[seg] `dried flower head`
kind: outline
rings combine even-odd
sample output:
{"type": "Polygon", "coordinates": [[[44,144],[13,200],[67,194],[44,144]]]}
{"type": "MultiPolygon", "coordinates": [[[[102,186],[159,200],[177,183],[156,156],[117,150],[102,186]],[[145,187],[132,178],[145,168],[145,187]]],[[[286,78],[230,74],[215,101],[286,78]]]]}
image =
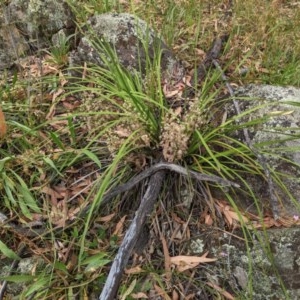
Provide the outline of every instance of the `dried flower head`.
{"type": "Polygon", "coordinates": [[[183,113],[181,107],[177,108],[174,110],[170,109],[169,113],[166,113],[163,119],[163,125],[161,134],[160,139],[160,145],[162,148],[164,159],[170,162],[181,160],[187,152],[190,138],[196,128],[200,128],[203,123],[203,118],[202,113],[198,105],[198,99],[193,99],[195,100],[190,100],[189,106],[189,110],[183,113]]]}
{"type": "Polygon", "coordinates": [[[93,114],[83,117],[86,124],[90,139],[95,138],[101,130],[105,132],[101,137],[101,141],[106,143],[109,152],[113,155],[119,150],[122,145],[132,134],[136,132],[135,141],[135,148],[142,148],[150,146],[150,137],[145,127],[147,125],[141,120],[145,120],[132,104],[121,99],[115,99],[114,101],[110,101],[93,97],[92,94],[88,94],[84,100],[81,109],[82,112],[92,112],[93,114]],[[107,124],[116,121],[114,125],[111,126],[107,124]],[[111,113],[103,114],[106,111],[111,113]],[[112,104],[117,102],[117,105],[112,104]],[[103,112],[98,114],[97,112],[103,112]]]}

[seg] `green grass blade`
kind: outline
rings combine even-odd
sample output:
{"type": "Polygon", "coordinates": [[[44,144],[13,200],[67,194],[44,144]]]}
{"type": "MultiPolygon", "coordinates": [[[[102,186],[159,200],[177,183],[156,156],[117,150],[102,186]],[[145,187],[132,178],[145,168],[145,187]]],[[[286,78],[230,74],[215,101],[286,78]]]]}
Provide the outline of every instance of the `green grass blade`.
{"type": "Polygon", "coordinates": [[[4,256],[8,257],[8,258],[20,260],[21,258],[14,252],[10,249],[1,241],[0,242],[0,250],[4,256]]]}

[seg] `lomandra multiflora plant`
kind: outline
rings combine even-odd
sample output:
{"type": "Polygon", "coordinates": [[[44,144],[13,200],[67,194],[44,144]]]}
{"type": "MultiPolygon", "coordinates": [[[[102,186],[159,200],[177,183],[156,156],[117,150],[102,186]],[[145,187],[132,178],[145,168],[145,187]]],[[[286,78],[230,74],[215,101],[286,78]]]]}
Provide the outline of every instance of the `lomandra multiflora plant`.
{"type": "Polygon", "coordinates": [[[131,141],[132,153],[149,155],[160,152],[163,159],[169,162],[178,162],[183,160],[187,155],[194,134],[196,129],[201,131],[209,121],[207,114],[208,110],[207,106],[211,104],[213,99],[206,96],[206,98],[197,96],[187,99],[182,98],[182,90],[175,91],[171,96],[165,93],[161,79],[160,57],[159,50],[155,61],[148,62],[147,73],[143,76],[137,71],[129,72],[120,65],[114,51],[106,45],[101,44],[102,51],[105,46],[106,56],[102,57],[106,64],[107,68],[92,66],[87,68],[87,77],[74,90],[80,91],[83,98],[83,104],[80,108],[82,115],[86,115],[86,121],[89,137],[104,142],[112,155],[116,154],[124,142],[130,137],[131,141]]]}
{"type": "MultiPolygon", "coordinates": [[[[242,142],[226,136],[231,132],[238,129],[234,118],[228,119],[222,119],[222,107],[226,102],[217,99],[223,87],[218,88],[214,85],[219,79],[219,74],[215,72],[209,72],[208,77],[199,89],[194,91],[194,95],[188,99],[183,96],[182,88],[174,91],[170,95],[165,89],[161,80],[160,55],[159,49],[154,61],[148,61],[147,71],[145,75],[141,75],[137,70],[130,72],[121,66],[115,53],[108,45],[97,42],[94,47],[101,47],[101,53],[106,53],[101,59],[106,62],[106,67],[90,66],[86,68],[86,78],[71,87],[71,92],[79,92],[82,98],[82,103],[79,114],[83,118],[89,140],[106,146],[112,158],[118,154],[122,145],[126,144],[129,148],[124,155],[124,159],[133,162],[142,157],[154,159],[161,158],[168,162],[188,163],[193,169],[219,175],[225,178],[228,176],[232,179],[237,170],[233,170],[229,165],[235,161],[235,156],[241,157],[245,154],[245,159],[240,159],[241,167],[251,168],[250,163],[256,172],[259,168],[249,155],[250,151],[242,142]],[[226,144],[225,139],[231,141],[226,144]]],[[[185,79],[188,86],[190,78],[185,79]]]]}

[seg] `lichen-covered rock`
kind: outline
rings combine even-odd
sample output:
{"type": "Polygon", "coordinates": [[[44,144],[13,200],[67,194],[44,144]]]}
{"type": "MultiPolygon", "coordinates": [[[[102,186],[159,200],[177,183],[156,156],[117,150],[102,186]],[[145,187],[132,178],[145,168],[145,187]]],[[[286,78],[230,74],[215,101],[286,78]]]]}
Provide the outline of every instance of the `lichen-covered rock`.
{"type": "Polygon", "coordinates": [[[3,9],[5,10],[0,11],[0,71],[11,67],[13,63],[18,57],[22,57],[29,50],[29,46],[25,38],[20,32],[14,23],[10,22],[9,19],[7,10],[3,9]]]}
{"type": "Polygon", "coordinates": [[[300,247],[300,228],[282,228],[280,229],[273,229],[266,232],[254,232],[248,240],[248,244],[246,247],[245,240],[238,238],[234,238],[242,232],[237,232],[233,235],[216,230],[209,230],[200,234],[188,243],[196,243],[202,246],[200,252],[191,252],[192,255],[202,255],[209,249],[209,256],[218,259],[212,264],[208,264],[203,268],[199,268],[198,278],[207,278],[209,282],[221,287],[236,296],[237,299],[273,300],[288,299],[300,299],[300,275],[299,271],[300,267],[299,253],[300,247]]]}
{"type": "MultiPolygon", "coordinates": [[[[26,258],[22,258],[19,262],[17,267],[14,271],[14,274],[21,276],[40,274],[45,275],[45,272],[51,273],[51,268],[47,268],[46,264],[42,258],[35,256],[26,258]]],[[[21,293],[26,291],[27,287],[34,282],[22,282],[15,281],[17,282],[8,282],[5,296],[9,299],[19,299],[21,293]]],[[[12,262],[8,259],[2,259],[0,262],[0,274],[1,278],[9,275],[11,271],[11,264],[12,262]]]]}
{"type": "Polygon", "coordinates": [[[66,2],[67,1],[47,0],[12,0],[9,6],[9,11],[10,19],[16,23],[18,28],[21,30],[24,35],[28,37],[28,42],[38,48],[49,45],[49,41],[51,40],[53,34],[64,28],[73,31],[74,25],[74,16],[66,2]]]}
{"type": "MultiPolygon", "coordinates": [[[[298,215],[300,210],[300,89],[292,87],[280,87],[268,85],[250,85],[236,89],[236,95],[244,99],[239,101],[241,109],[245,111],[255,107],[260,106],[260,108],[253,111],[245,116],[242,121],[248,122],[263,118],[264,122],[260,124],[252,126],[248,128],[252,145],[261,155],[271,169],[271,172],[275,172],[285,186],[285,188],[274,182],[275,186],[275,192],[278,198],[280,205],[279,210],[280,216],[289,216],[298,215]]],[[[250,175],[249,178],[245,178],[259,199],[270,199],[270,197],[267,183],[261,179],[256,179],[250,175]]],[[[244,139],[242,132],[239,132],[240,139],[244,139]]]]}
{"type": "Polygon", "coordinates": [[[66,30],[68,35],[73,34],[75,26],[73,13],[65,1],[51,0],[11,0],[8,6],[3,5],[3,9],[0,13],[0,70],[11,67],[18,58],[27,54],[29,50],[40,49],[51,46],[51,40],[53,35],[63,29],[66,30]]]}
{"type": "Polygon", "coordinates": [[[83,65],[84,62],[99,65],[103,67],[107,66],[106,60],[112,60],[107,53],[107,44],[114,50],[121,65],[131,72],[138,72],[145,75],[148,62],[152,63],[161,50],[161,64],[162,78],[170,83],[179,81],[183,76],[185,70],[155,31],[150,28],[146,22],[133,15],[126,13],[105,13],[107,14],[96,15],[90,18],[84,31],[84,35],[81,40],[76,51],[73,51],[70,56],[70,66],[83,65]]]}

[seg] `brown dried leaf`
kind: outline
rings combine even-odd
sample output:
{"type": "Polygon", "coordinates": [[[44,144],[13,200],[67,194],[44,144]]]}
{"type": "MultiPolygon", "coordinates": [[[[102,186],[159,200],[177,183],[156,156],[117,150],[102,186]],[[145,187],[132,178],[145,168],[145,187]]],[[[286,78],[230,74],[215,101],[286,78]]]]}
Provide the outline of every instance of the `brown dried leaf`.
{"type": "Polygon", "coordinates": [[[214,283],[208,282],[207,285],[213,288],[224,296],[226,299],[231,300],[235,300],[235,297],[234,297],[228,292],[223,289],[215,284],[214,283]]]}
{"type": "Polygon", "coordinates": [[[59,97],[65,90],[61,88],[60,88],[55,92],[53,94],[52,99],[52,103],[54,103],[58,96],[59,97]]]}
{"type": "Polygon", "coordinates": [[[203,59],[206,54],[206,52],[202,49],[197,48],[195,49],[196,55],[197,55],[201,57],[203,59]]]}
{"type": "Polygon", "coordinates": [[[174,289],[173,288],[172,295],[172,300],[179,300],[180,298],[178,292],[174,289]]]}
{"type": "Polygon", "coordinates": [[[159,299],[159,296],[166,300],[173,300],[168,296],[167,292],[162,289],[162,288],[155,284],[154,286],[155,290],[158,294],[157,296],[158,296],[159,299]]]}
{"type": "Polygon", "coordinates": [[[185,220],[184,222],[179,216],[178,218],[178,215],[172,212],[171,214],[173,221],[174,221],[179,224],[186,224],[185,220]]]}
{"type": "Polygon", "coordinates": [[[143,272],[144,272],[142,268],[140,267],[142,266],[137,265],[139,266],[132,267],[134,268],[126,269],[125,270],[125,274],[129,275],[130,274],[139,274],[143,272]]]}
{"type": "Polygon", "coordinates": [[[129,295],[134,299],[148,299],[148,297],[145,293],[141,292],[133,294],[129,295]]]}
{"type": "Polygon", "coordinates": [[[248,218],[244,216],[240,213],[239,214],[234,211],[232,211],[231,209],[226,212],[231,219],[236,221],[241,222],[241,220],[242,218],[242,222],[246,223],[249,222],[248,218]]]}
{"type": "Polygon", "coordinates": [[[210,214],[206,214],[205,217],[205,224],[209,226],[212,226],[213,224],[213,220],[210,214]]]}
{"type": "Polygon", "coordinates": [[[70,111],[71,111],[79,107],[80,106],[80,102],[79,101],[73,102],[65,101],[65,99],[62,103],[63,106],[70,111]]]}
{"type": "Polygon", "coordinates": [[[240,213],[234,212],[236,211],[225,202],[223,201],[216,201],[217,203],[216,205],[218,209],[225,217],[228,225],[231,226],[235,223],[237,222],[241,223],[241,218],[243,223],[244,221],[245,223],[249,222],[249,219],[240,213]]]}
{"type": "Polygon", "coordinates": [[[111,221],[115,215],[115,213],[113,213],[109,215],[103,217],[97,218],[97,221],[102,222],[106,222],[104,223],[111,221]]]}
{"type": "Polygon", "coordinates": [[[177,95],[182,91],[179,89],[173,90],[169,90],[166,84],[163,87],[163,92],[166,98],[171,98],[175,96],[176,95],[177,95]]]}
{"type": "Polygon", "coordinates": [[[59,199],[63,199],[64,197],[64,195],[62,195],[58,192],[48,186],[44,186],[41,191],[43,193],[49,195],[51,200],[51,204],[55,206],[57,205],[59,199]]]}
{"type": "Polygon", "coordinates": [[[161,233],[160,232],[160,237],[163,247],[164,258],[165,262],[164,261],[165,268],[166,278],[168,281],[171,280],[171,264],[170,255],[168,249],[167,243],[165,239],[161,233]]]}
{"type": "Polygon", "coordinates": [[[120,236],[122,234],[125,220],[127,216],[125,216],[127,215],[123,216],[119,222],[117,224],[115,229],[113,233],[113,235],[116,235],[120,236]]]}
{"type": "Polygon", "coordinates": [[[170,259],[172,264],[176,265],[178,271],[181,272],[182,272],[189,269],[194,268],[200,264],[200,263],[204,263],[213,262],[217,260],[216,258],[207,258],[208,252],[207,252],[200,256],[183,256],[183,255],[172,257],[170,259]]]}
{"type": "Polygon", "coordinates": [[[121,138],[126,138],[130,136],[131,132],[127,129],[123,127],[119,126],[118,126],[115,131],[114,131],[116,135],[117,135],[121,138]]]}

